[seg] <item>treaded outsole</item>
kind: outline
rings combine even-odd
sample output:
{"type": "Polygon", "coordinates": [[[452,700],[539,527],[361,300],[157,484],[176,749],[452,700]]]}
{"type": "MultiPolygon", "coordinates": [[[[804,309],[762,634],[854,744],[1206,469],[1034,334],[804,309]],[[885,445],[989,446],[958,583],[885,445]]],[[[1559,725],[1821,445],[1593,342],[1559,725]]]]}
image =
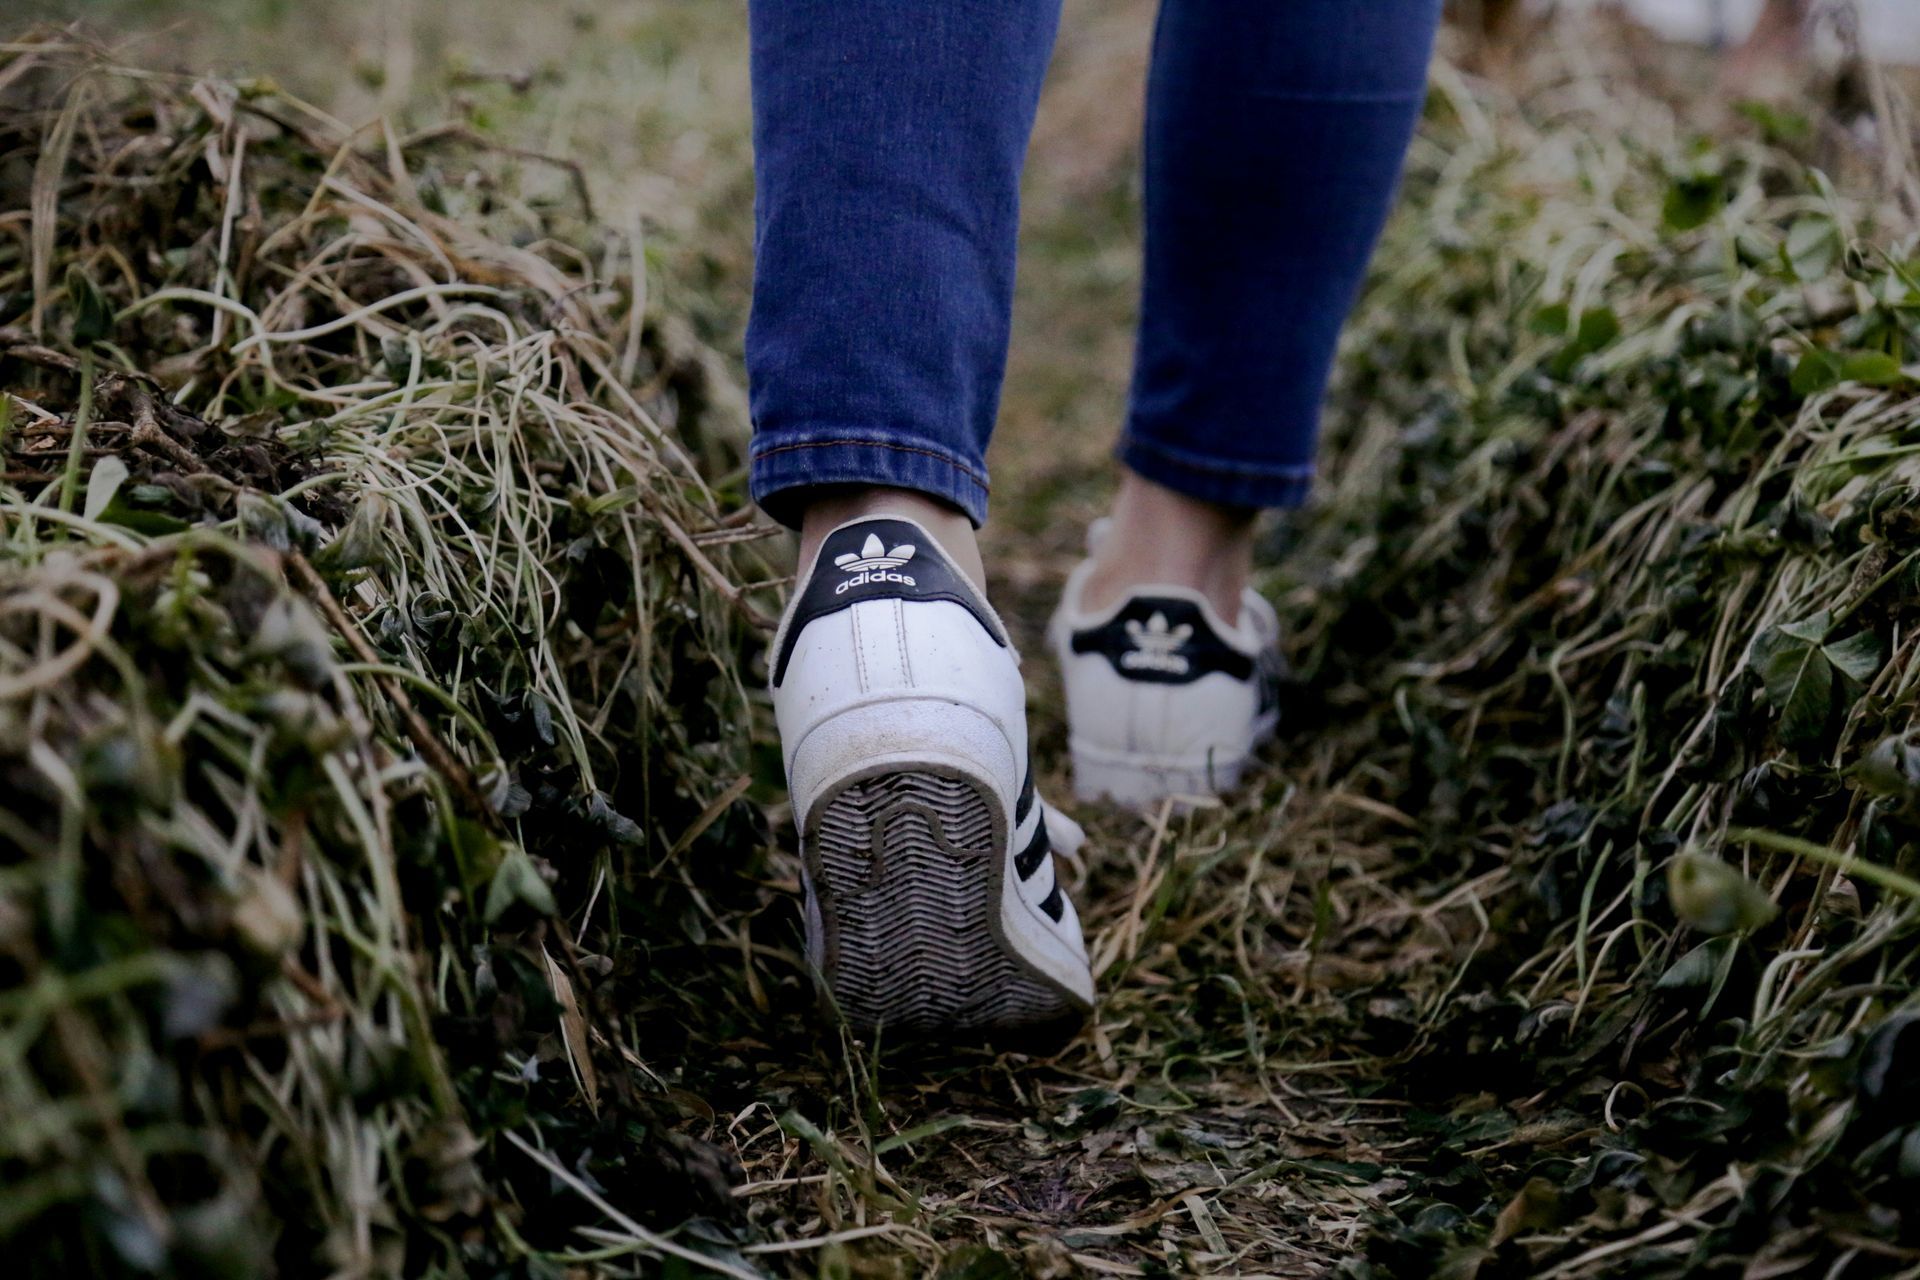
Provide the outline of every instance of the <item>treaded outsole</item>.
{"type": "Polygon", "coordinates": [[[813,806],[802,846],[824,936],[818,951],[822,982],[833,1007],[855,1030],[921,1039],[1054,1042],[1078,1025],[1084,1014],[1065,993],[1026,965],[1001,937],[999,914],[1008,838],[1006,808],[977,780],[943,768],[886,768],[849,777],[829,788],[813,806]]]}

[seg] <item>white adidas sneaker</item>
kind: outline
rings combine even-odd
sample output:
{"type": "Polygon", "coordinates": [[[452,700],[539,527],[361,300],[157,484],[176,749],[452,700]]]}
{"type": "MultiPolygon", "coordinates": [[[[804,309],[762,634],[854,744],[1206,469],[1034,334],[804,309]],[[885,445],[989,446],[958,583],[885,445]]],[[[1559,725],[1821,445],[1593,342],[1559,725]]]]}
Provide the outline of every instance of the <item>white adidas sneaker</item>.
{"type": "Polygon", "coordinates": [[[906,519],[867,517],[830,532],[794,593],[773,645],[771,685],[796,825],[801,833],[809,958],[826,994],[849,1024],[916,1036],[1055,1032],[1081,1022],[1094,997],[1078,916],[1058,878],[1051,848],[1070,854],[1083,838],[1077,825],[1036,798],[1028,753],[1024,689],[1015,652],[997,615],[923,527],[906,519]]]}
{"type": "Polygon", "coordinates": [[[1139,587],[1103,610],[1087,611],[1079,603],[1094,562],[1087,560],[1070,576],[1048,634],[1063,671],[1076,798],[1086,802],[1110,800],[1129,808],[1147,809],[1170,797],[1201,798],[1235,788],[1254,753],[1277,730],[1279,685],[1284,666],[1278,646],[1279,625],[1271,605],[1251,588],[1244,593],[1239,619],[1226,623],[1202,593],[1176,585],[1139,587]]]}

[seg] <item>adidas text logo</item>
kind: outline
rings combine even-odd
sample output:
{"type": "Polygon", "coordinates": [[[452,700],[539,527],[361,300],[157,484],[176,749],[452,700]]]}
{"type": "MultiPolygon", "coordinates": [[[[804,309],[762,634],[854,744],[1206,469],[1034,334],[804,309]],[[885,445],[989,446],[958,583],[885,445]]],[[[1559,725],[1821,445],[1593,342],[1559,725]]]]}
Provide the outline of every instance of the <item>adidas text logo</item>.
{"type": "Polygon", "coordinates": [[[836,557],[834,563],[847,577],[834,588],[837,595],[857,586],[884,583],[892,583],[910,587],[916,585],[914,577],[894,571],[914,558],[917,549],[911,544],[901,544],[888,550],[876,535],[869,534],[859,553],[846,553],[836,557]]]}
{"type": "Polygon", "coordinates": [[[1155,612],[1144,627],[1137,621],[1128,620],[1125,630],[1135,648],[1121,654],[1119,660],[1124,669],[1153,671],[1174,675],[1187,675],[1191,668],[1190,660],[1179,651],[1192,635],[1192,627],[1184,623],[1170,628],[1164,614],[1155,612]]]}

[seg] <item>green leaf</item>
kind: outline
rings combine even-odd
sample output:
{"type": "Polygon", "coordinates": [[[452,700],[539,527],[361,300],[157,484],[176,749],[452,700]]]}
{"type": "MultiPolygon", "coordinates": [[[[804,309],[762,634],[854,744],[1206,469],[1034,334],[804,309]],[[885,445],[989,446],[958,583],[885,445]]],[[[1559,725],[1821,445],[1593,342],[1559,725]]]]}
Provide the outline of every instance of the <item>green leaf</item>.
{"type": "Polygon", "coordinates": [[[310,689],[321,688],[331,679],[335,668],[332,640],[333,634],[303,598],[284,594],[272,600],[262,612],[248,640],[248,651],[259,656],[279,659],[293,676],[310,689]]]}
{"type": "Polygon", "coordinates": [[[1663,206],[1663,221],[1670,231],[1685,231],[1696,229],[1712,219],[1724,204],[1724,184],[1718,174],[1695,174],[1675,181],[1669,188],[1663,206]]]}
{"type": "Polygon", "coordinates": [[[1805,618],[1793,622],[1780,624],[1778,629],[1783,635],[1815,644],[1823,643],[1831,627],[1831,611],[1821,610],[1805,618]]]}
{"type": "Polygon", "coordinates": [[[1584,311],[1580,314],[1575,343],[1584,353],[1596,351],[1606,346],[1619,336],[1622,326],[1615,312],[1609,308],[1597,308],[1584,311]]]}
{"type": "Polygon", "coordinates": [[[1686,852],[1675,857],[1668,867],[1668,891],[1676,912],[1685,922],[1708,933],[1722,934],[1756,929],[1770,922],[1779,911],[1769,897],[1732,865],[1713,857],[1686,852]]]}
{"type": "Polygon", "coordinates": [[[316,566],[331,572],[383,566],[388,562],[386,531],[388,504],[379,494],[370,492],[363,496],[339,534],[312,557],[316,566]]]}
{"type": "Polygon", "coordinates": [[[124,493],[116,493],[98,514],[100,522],[124,528],[149,536],[161,536],[181,532],[191,527],[187,521],[160,511],[134,506],[128,503],[124,493]]]}
{"type": "Polygon", "coordinates": [[[1813,395],[1837,385],[1841,378],[1840,363],[1835,357],[1822,350],[1814,349],[1806,352],[1796,365],[1790,377],[1790,388],[1797,395],[1804,397],[1813,395]]]}
{"type": "Polygon", "coordinates": [[[1886,386],[1901,382],[1905,376],[1898,360],[1889,353],[1875,351],[1859,351],[1845,354],[1839,358],[1838,373],[1841,380],[1855,382],[1873,386],[1886,386]]]}
{"type": "Polygon", "coordinates": [[[973,1127],[981,1123],[973,1117],[965,1115],[947,1115],[912,1127],[894,1134],[875,1143],[873,1149],[874,1154],[881,1155],[956,1129],[973,1127]]]}
{"type": "Polygon", "coordinates": [[[1829,274],[1840,257],[1842,246],[1838,231],[1830,219],[1819,215],[1809,215],[1798,219],[1791,227],[1781,249],[1782,262],[1794,279],[1801,282],[1815,281],[1829,274]]]}
{"type": "Polygon", "coordinates": [[[1532,332],[1543,335],[1560,336],[1569,333],[1570,313],[1568,305],[1563,302],[1546,305],[1539,309],[1531,319],[1529,327],[1532,332]]]}
{"type": "Polygon", "coordinates": [[[465,891],[469,893],[476,892],[482,883],[488,883],[490,890],[493,877],[497,875],[503,851],[501,843],[484,825],[456,814],[445,826],[442,834],[465,891]]]}
{"type": "Polygon", "coordinates": [[[492,925],[517,904],[524,904],[540,916],[557,915],[557,906],[551,890],[525,851],[515,848],[503,856],[489,886],[484,909],[484,921],[492,925]]]}
{"type": "Polygon", "coordinates": [[[617,844],[631,846],[644,844],[646,835],[638,823],[617,811],[604,793],[596,790],[590,793],[585,815],[589,823],[617,844]]]}
{"type": "Polygon", "coordinates": [[[1790,744],[1804,744],[1818,737],[1826,723],[1832,705],[1833,667],[1822,645],[1831,617],[1823,612],[1800,622],[1773,627],[1756,639],[1751,656],[1752,665],[1763,681],[1768,701],[1780,715],[1780,737],[1790,744]]]}
{"type": "Polygon", "coordinates": [[[1655,988],[1661,990],[1674,990],[1707,987],[1714,983],[1716,976],[1736,944],[1736,940],[1731,934],[1711,938],[1697,946],[1674,962],[1656,981],[1655,988]]]}
{"type": "Polygon", "coordinates": [[[275,498],[248,491],[240,493],[236,499],[236,512],[242,532],[248,540],[258,542],[275,551],[286,551],[292,547],[292,539],[285,506],[275,498]]]}
{"type": "Polygon", "coordinates": [[[1804,114],[1758,100],[1748,100],[1737,104],[1736,111],[1759,127],[1766,141],[1774,146],[1802,141],[1811,135],[1812,125],[1810,118],[1804,114]]]}
{"type": "Polygon", "coordinates": [[[1871,1032],[1862,1046],[1857,1068],[1856,1083],[1859,1090],[1866,1098],[1874,1102],[1906,1097],[1920,1068],[1920,1012],[1904,1010],[1890,1015],[1871,1032]]]}
{"type": "Polygon", "coordinates": [[[1791,743],[1805,743],[1817,739],[1830,713],[1832,701],[1832,667],[1823,650],[1810,645],[1795,655],[1785,655],[1767,676],[1770,690],[1780,689],[1776,704],[1780,711],[1782,738],[1791,743]]]}
{"type": "Polygon", "coordinates": [[[1883,650],[1878,636],[1873,631],[1863,631],[1843,640],[1826,644],[1822,647],[1829,662],[1850,680],[1864,684],[1879,670],[1883,660],[1883,650]]]}
{"type": "Polygon", "coordinates": [[[1622,330],[1616,313],[1607,308],[1596,308],[1582,312],[1574,323],[1573,336],[1549,365],[1549,371],[1553,376],[1564,378],[1571,372],[1580,359],[1604,347],[1615,339],[1622,330]]]}
{"type": "Polygon", "coordinates": [[[112,330],[112,312],[102,292],[81,267],[76,264],[69,267],[66,276],[66,290],[74,311],[74,318],[72,335],[75,345],[82,347],[90,346],[109,336],[112,330]]]}

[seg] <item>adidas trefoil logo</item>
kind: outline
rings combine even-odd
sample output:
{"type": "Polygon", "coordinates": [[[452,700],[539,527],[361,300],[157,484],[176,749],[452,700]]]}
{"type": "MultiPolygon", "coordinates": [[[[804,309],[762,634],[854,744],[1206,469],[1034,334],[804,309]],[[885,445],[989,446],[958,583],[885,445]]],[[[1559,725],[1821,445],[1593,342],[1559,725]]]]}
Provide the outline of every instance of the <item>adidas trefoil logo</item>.
{"type": "Polygon", "coordinates": [[[837,595],[857,586],[882,583],[892,583],[911,587],[916,585],[915,578],[894,571],[914,558],[917,549],[911,544],[901,544],[888,550],[876,534],[869,534],[859,553],[845,553],[836,557],[834,563],[847,577],[834,588],[837,595]]]}
{"type": "Polygon", "coordinates": [[[1133,620],[1127,621],[1125,630],[1135,648],[1121,654],[1119,660],[1121,666],[1125,669],[1154,671],[1174,675],[1187,675],[1191,668],[1190,660],[1180,651],[1192,634],[1192,627],[1185,623],[1170,628],[1164,613],[1155,612],[1144,626],[1133,620]]]}

